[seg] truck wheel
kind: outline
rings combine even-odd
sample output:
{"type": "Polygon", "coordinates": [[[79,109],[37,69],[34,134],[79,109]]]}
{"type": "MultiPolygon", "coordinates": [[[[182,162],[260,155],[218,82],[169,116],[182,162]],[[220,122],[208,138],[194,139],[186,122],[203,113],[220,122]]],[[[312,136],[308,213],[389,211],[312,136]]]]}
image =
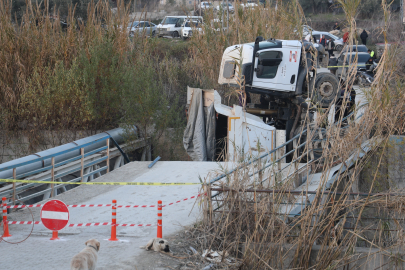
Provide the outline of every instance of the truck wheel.
{"type": "Polygon", "coordinates": [[[339,82],[338,78],[334,75],[330,73],[319,73],[316,78],[311,79],[309,87],[310,87],[310,97],[313,101],[315,103],[325,108],[329,107],[336,99],[339,92],[339,82]]]}
{"type": "Polygon", "coordinates": [[[176,31],[175,30],[172,34],[172,37],[175,38],[179,37],[179,33],[176,31]]]}
{"type": "Polygon", "coordinates": [[[335,50],[339,52],[342,50],[343,46],[344,45],[339,45],[341,44],[335,46],[335,50]]]}

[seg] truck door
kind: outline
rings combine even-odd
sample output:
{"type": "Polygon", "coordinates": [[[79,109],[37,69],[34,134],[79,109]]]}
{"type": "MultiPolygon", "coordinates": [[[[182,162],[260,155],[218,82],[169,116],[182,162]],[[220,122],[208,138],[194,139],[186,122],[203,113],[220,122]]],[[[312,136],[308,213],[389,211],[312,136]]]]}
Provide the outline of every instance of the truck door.
{"type": "Polygon", "coordinates": [[[257,52],[255,60],[255,71],[254,73],[252,87],[277,91],[282,91],[286,92],[295,91],[299,67],[301,51],[301,47],[287,47],[262,50],[257,52]]]}

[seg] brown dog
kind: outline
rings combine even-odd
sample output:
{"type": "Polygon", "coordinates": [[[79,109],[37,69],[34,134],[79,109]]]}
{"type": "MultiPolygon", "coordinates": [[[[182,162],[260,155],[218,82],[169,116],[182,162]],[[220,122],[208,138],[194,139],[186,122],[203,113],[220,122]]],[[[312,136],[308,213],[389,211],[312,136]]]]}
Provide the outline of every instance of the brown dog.
{"type": "Polygon", "coordinates": [[[71,261],[71,270],[94,270],[96,266],[98,256],[98,252],[100,247],[100,243],[95,239],[91,239],[85,242],[86,248],[85,248],[79,253],[74,256],[71,261]]]}
{"type": "Polygon", "coordinates": [[[163,252],[171,253],[168,243],[168,241],[160,238],[153,238],[148,242],[146,246],[142,246],[141,248],[145,248],[147,250],[153,250],[158,252],[162,251],[163,252]]]}

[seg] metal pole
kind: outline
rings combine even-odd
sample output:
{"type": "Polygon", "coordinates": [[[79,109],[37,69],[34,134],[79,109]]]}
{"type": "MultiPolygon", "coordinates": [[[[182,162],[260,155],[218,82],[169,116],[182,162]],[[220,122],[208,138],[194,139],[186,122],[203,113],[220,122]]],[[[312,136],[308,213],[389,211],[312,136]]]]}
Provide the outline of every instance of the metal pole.
{"type": "Polygon", "coordinates": [[[54,197],[55,193],[54,195],[54,185],[53,183],[55,179],[54,176],[54,169],[55,161],[55,157],[52,157],[51,162],[52,167],[51,172],[51,182],[52,180],[51,189],[51,197],[54,197]]]}
{"type": "Polygon", "coordinates": [[[84,168],[84,148],[82,148],[80,149],[81,155],[81,170],[80,174],[81,178],[81,182],[83,182],[84,168]]]}
{"type": "MultiPolygon", "coordinates": [[[[16,183],[14,181],[13,183],[13,203],[15,206],[16,193],[15,195],[16,189],[15,191],[16,187],[16,183]]],[[[16,168],[13,168],[13,179],[17,180],[16,179],[16,168]]]]}
{"type": "Polygon", "coordinates": [[[107,169],[107,173],[109,173],[110,167],[110,150],[109,143],[109,139],[106,140],[107,148],[107,158],[106,163],[107,169]]]}
{"type": "Polygon", "coordinates": [[[222,4],[221,2],[222,7],[220,7],[220,11],[222,12],[221,17],[221,21],[222,27],[221,32],[223,31],[224,27],[224,11],[225,11],[223,7],[224,7],[224,0],[222,0],[222,4]]]}
{"type": "MultiPolygon", "coordinates": [[[[229,28],[229,0],[227,0],[227,32],[229,28]]],[[[235,6],[234,8],[234,13],[235,11],[235,6]]]]}

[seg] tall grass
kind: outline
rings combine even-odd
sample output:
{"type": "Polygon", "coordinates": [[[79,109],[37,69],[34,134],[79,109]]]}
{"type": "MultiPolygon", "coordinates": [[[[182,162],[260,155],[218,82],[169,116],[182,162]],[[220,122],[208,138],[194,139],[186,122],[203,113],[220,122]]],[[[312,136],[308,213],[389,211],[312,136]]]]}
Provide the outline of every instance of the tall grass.
{"type": "Polygon", "coordinates": [[[187,57],[180,52],[184,47],[168,45],[163,41],[142,36],[129,39],[126,27],[130,21],[129,10],[130,4],[126,6],[122,1],[118,1],[115,13],[106,1],[92,2],[88,5],[87,22],[75,19],[75,10],[72,6],[67,20],[68,28],[63,30],[59,22],[58,14],[50,14],[49,10],[33,4],[30,0],[20,23],[15,21],[10,11],[12,1],[0,0],[0,85],[1,129],[6,131],[5,138],[12,137],[15,133],[29,136],[30,147],[29,152],[35,151],[42,138],[42,131],[91,131],[106,130],[121,125],[140,125],[140,133],[157,141],[167,127],[178,127],[184,124],[184,120],[178,118],[183,113],[178,101],[182,96],[190,80],[186,69],[180,62],[187,57]],[[148,108],[138,108],[136,104],[147,104],[148,108]],[[149,71],[148,76],[142,71],[149,71]]]}
{"type": "MultiPolygon", "coordinates": [[[[282,182],[276,168],[278,164],[255,177],[248,176],[263,166],[257,162],[236,171],[215,186],[232,190],[220,193],[213,201],[201,201],[208,221],[198,229],[202,234],[199,238],[202,249],[210,249],[227,252],[241,261],[240,269],[373,269],[377,268],[402,269],[404,252],[402,247],[405,224],[403,213],[404,193],[386,180],[387,175],[381,175],[385,155],[395,148],[389,141],[391,135],[405,135],[405,96],[401,53],[404,48],[400,46],[386,47],[376,71],[374,83],[368,88],[361,89],[369,103],[366,109],[355,109],[355,115],[363,115],[356,121],[352,118],[342,122],[343,112],[339,115],[340,121],[337,126],[328,128],[324,137],[326,141],[323,146],[322,158],[316,163],[306,165],[307,170],[301,187],[303,191],[308,190],[310,182],[310,173],[319,173],[319,179],[311,183],[318,186],[316,195],[298,195],[287,192],[300,186],[299,174],[292,168],[287,170],[293,175],[282,182]],[[361,144],[367,141],[371,150],[363,157],[352,164],[346,163],[352,156],[362,156],[361,144]],[[332,169],[339,164],[346,167],[345,171],[337,175],[332,185],[328,184],[332,169]],[[295,204],[303,205],[299,216],[289,215],[288,207],[295,204]],[[366,183],[360,184],[360,173],[367,166],[369,178],[366,183]],[[248,188],[254,190],[264,189],[282,191],[269,193],[247,192],[248,188]],[[367,247],[369,252],[361,254],[355,253],[358,247],[367,247]],[[360,187],[368,196],[351,195],[352,192],[358,192],[360,187]],[[371,192],[380,192],[377,196],[371,192]]],[[[234,44],[252,41],[259,31],[259,25],[266,20],[271,21],[264,35],[279,38],[292,38],[294,26],[305,20],[297,3],[276,10],[251,10],[253,16],[246,19],[256,22],[252,25],[238,15],[233,19],[229,33],[217,37],[201,36],[195,54],[207,55],[214,40],[225,46],[228,39],[234,44]],[[259,16],[260,12],[273,13],[271,17],[259,16]]],[[[347,23],[351,29],[356,29],[356,16],[360,0],[342,1],[339,3],[345,12],[347,23]]],[[[389,27],[389,14],[387,1],[381,1],[386,25],[380,30],[385,37],[389,27]]],[[[327,125],[328,110],[318,112],[318,121],[314,123],[315,129],[327,125]]],[[[348,80],[341,83],[343,88],[351,89],[351,82],[357,70],[353,68],[348,80]]],[[[214,53],[199,60],[201,70],[212,61],[214,53]]],[[[208,70],[206,75],[214,85],[217,72],[208,70]]],[[[243,82],[239,89],[231,89],[227,91],[243,91],[243,82]]],[[[307,147],[314,136],[307,136],[307,147]]]]}

